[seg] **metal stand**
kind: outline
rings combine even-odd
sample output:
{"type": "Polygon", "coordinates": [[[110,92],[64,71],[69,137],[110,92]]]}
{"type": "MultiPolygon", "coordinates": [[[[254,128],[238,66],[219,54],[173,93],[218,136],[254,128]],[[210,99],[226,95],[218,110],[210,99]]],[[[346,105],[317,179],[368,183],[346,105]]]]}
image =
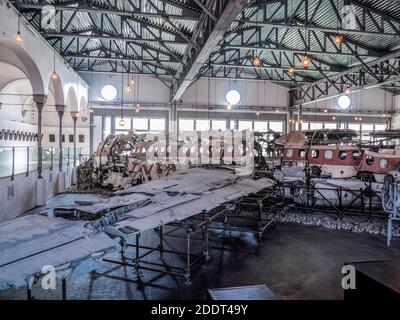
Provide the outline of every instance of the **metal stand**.
{"type": "Polygon", "coordinates": [[[387,246],[389,246],[391,245],[391,241],[393,236],[393,222],[396,221],[400,221],[400,215],[395,213],[391,213],[388,218],[388,222],[387,239],[387,246]]]}

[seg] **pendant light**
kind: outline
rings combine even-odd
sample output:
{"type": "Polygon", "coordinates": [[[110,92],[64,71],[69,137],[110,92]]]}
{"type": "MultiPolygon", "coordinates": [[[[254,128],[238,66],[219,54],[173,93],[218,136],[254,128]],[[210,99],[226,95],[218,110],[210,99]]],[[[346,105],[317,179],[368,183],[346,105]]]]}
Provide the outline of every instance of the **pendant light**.
{"type": "Polygon", "coordinates": [[[23,42],[23,38],[20,31],[20,14],[18,17],[18,29],[17,34],[15,38],[16,38],[16,42],[21,43],[23,42]]]}
{"type": "Polygon", "coordinates": [[[58,76],[56,72],[55,63],[56,55],[55,48],[52,49],[54,49],[53,52],[54,50],[53,55],[53,72],[51,76],[52,80],[57,80],[58,78],[58,76]]]}

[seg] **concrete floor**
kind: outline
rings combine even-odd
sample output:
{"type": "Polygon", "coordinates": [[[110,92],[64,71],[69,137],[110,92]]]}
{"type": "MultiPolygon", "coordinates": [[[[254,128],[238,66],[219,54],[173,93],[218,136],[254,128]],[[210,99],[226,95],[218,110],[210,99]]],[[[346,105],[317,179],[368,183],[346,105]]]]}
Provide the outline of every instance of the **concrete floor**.
{"type": "MultiPolygon", "coordinates": [[[[144,270],[140,280],[137,279],[134,269],[105,262],[101,260],[86,259],[75,269],[68,281],[67,299],[205,299],[207,289],[258,284],[265,284],[281,299],[343,299],[343,293],[341,286],[341,268],[344,262],[400,259],[400,242],[396,239],[391,248],[386,247],[384,237],[365,234],[356,234],[345,231],[328,230],[321,227],[313,227],[290,224],[279,224],[266,233],[260,245],[251,234],[232,233],[231,238],[218,232],[211,232],[211,261],[206,265],[198,265],[193,272],[192,285],[185,284],[183,278],[144,270]],[[97,270],[88,274],[88,270],[97,270]]],[[[165,244],[166,248],[185,252],[185,242],[183,231],[166,236],[165,244]]],[[[32,292],[37,299],[60,299],[60,284],[55,291],[43,291],[38,284],[32,292]]],[[[0,299],[25,299],[25,289],[10,289],[0,292],[0,299]]],[[[165,253],[164,263],[182,268],[185,264],[184,257],[165,253]]],[[[158,235],[152,231],[142,236],[141,240],[144,245],[158,245],[158,235]]],[[[71,195],[62,195],[50,201],[48,207],[53,207],[61,202],[66,205],[75,197],[71,195]]],[[[193,252],[198,253],[202,250],[200,234],[196,234],[192,243],[193,252]]],[[[148,261],[162,263],[157,252],[147,257],[148,261]]],[[[107,256],[118,260],[119,253],[112,253],[107,256]]],[[[125,255],[133,257],[132,247],[125,255]]],[[[80,200],[95,196],[81,195],[80,200]]]]}

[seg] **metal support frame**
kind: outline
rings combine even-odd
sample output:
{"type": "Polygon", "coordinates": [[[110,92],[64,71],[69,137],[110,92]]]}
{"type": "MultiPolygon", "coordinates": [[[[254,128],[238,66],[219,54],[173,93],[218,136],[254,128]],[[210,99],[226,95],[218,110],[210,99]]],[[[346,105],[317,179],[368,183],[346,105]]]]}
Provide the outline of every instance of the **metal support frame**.
{"type": "MultiPolygon", "coordinates": [[[[372,217],[386,218],[388,214],[383,211],[378,211],[372,207],[373,198],[376,197],[381,200],[379,195],[370,188],[356,190],[340,187],[338,187],[336,191],[338,206],[324,196],[323,191],[333,191],[336,189],[328,188],[315,188],[315,186],[311,184],[311,179],[306,179],[306,183],[303,185],[299,185],[294,182],[279,183],[277,187],[281,189],[283,194],[285,188],[305,190],[305,205],[296,204],[296,208],[308,212],[312,212],[316,211],[336,214],[340,217],[347,215],[360,215],[372,217]],[[316,207],[311,198],[315,193],[328,203],[328,207],[316,207]],[[346,192],[354,195],[355,196],[350,203],[346,207],[343,203],[343,197],[346,192]],[[362,204],[360,209],[354,207],[354,204],[359,200],[362,204]],[[367,199],[368,205],[364,205],[367,199]]],[[[371,176],[369,176],[368,184],[371,185],[371,176]]]]}
{"type": "MultiPolygon", "coordinates": [[[[166,225],[160,225],[156,230],[159,236],[159,245],[155,247],[144,246],[140,244],[141,232],[135,235],[135,243],[130,243],[123,239],[120,241],[121,248],[120,252],[121,256],[120,260],[104,258],[103,261],[119,265],[128,266],[134,268],[138,281],[141,281],[141,270],[147,270],[175,276],[183,277],[187,286],[191,283],[193,267],[204,260],[207,263],[210,259],[209,246],[210,238],[209,234],[210,230],[217,230],[243,232],[250,232],[256,234],[259,242],[260,242],[265,231],[274,224],[275,220],[262,218],[262,214],[265,212],[264,201],[274,193],[264,191],[239,200],[234,203],[227,203],[222,206],[208,212],[205,211],[184,221],[178,222],[173,222],[166,225]],[[185,267],[176,267],[168,265],[164,262],[160,263],[145,261],[144,258],[158,251],[162,262],[165,253],[169,253],[185,257],[185,267]],[[186,252],[166,249],[164,243],[164,237],[171,236],[178,230],[185,230],[185,234],[183,238],[186,244],[186,252]],[[258,197],[257,206],[260,211],[259,215],[255,217],[241,216],[236,209],[240,204],[245,206],[249,200],[255,197],[258,197]],[[203,251],[197,255],[192,252],[192,242],[193,235],[197,232],[201,232],[203,242],[203,251]],[[127,257],[125,253],[127,247],[133,247],[135,250],[135,257],[127,257]],[[165,227],[171,227],[172,229],[165,232],[165,227]],[[236,225],[238,222],[240,218],[240,225],[236,225]],[[144,251],[141,255],[140,250],[144,251]]],[[[272,206],[268,209],[274,210],[272,206]]]]}

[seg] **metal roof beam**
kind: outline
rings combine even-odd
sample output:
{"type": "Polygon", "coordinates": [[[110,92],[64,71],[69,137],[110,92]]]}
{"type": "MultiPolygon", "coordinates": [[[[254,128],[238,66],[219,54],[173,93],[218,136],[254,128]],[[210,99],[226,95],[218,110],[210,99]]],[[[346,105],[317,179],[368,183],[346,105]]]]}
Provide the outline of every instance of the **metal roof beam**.
{"type": "Polygon", "coordinates": [[[225,33],[230,27],[232,23],[242,11],[248,3],[248,1],[242,0],[232,0],[228,1],[222,1],[217,5],[217,9],[221,14],[216,14],[218,18],[218,22],[214,22],[210,17],[206,26],[207,33],[203,34],[204,43],[199,51],[193,50],[189,50],[187,60],[189,67],[182,70],[178,80],[174,82],[172,100],[174,101],[178,101],[185,91],[196,78],[200,70],[207,61],[215,47],[222,41],[225,33]]]}

